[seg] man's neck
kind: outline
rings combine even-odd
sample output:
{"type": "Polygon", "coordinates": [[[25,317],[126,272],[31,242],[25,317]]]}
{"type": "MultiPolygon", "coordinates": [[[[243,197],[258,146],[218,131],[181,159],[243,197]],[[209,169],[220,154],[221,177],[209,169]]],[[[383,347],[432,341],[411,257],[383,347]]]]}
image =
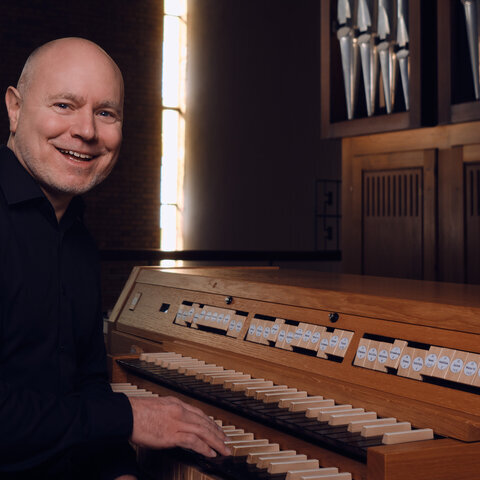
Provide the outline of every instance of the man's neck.
{"type": "MultiPolygon", "coordinates": [[[[40,185],[41,189],[51,204],[54,209],[57,220],[59,223],[67,209],[74,195],[50,190],[40,185]]],[[[35,178],[33,174],[29,170],[27,166],[22,161],[20,157],[16,151],[15,144],[15,139],[14,135],[10,134],[7,145],[14,153],[18,160],[31,176],[35,178]]]]}
{"type": "Polygon", "coordinates": [[[53,206],[58,223],[65,213],[73,197],[73,195],[62,193],[56,192],[52,192],[48,190],[41,186],[40,187],[51,204],[53,206]]]}

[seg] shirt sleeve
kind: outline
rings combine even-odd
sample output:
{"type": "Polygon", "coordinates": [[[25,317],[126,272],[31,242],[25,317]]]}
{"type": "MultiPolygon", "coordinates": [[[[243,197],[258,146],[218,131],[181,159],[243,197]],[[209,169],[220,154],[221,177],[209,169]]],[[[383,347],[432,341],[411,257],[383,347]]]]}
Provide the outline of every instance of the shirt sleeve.
{"type": "MultiPolygon", "coordinates": [[[[78,365],[74,388],[71,393],[61,396],[24,387],[14,386],[0,379],[0,423],[1,427],[0,444],[0,471],[17,471],[29,469],[55,457],[70,449],[87,445],[102,445],[121,442],[127,443],[133,429],[133,416],[130,403],[125,395],[112,392],[108,381],[102,319],[99,312],[96,319],[91,319],[91,332],[89,344],[78,356],[78,365]]],[[[119,465],[125,464],[125,473],[129,472],[132,467],[119,452],[118,459],[119,465]]]]}
{"type": "Polygon", "coordinates": [[[131,433],[132,415],[128,399],[122,394],[89,390],[78,392],[59,398],[51,394],[40,393],[0,383],[0,422],[2,426],[2,434],[0,438],[0,464],[4,469],[13,471],[31,467],[40,463],[71,447],[90,442],[106,442],[122,439],[127,440],[131,433]]]}
{"type": "Polygon", "coordinates": [[[103,331],[103,320],[100,306],[101,302],[99,295],[96,316],[96,320],[93,324],[91,337],[87,348],[82,350],[82,354],[79,358],[78,375],[76,389],[87,398],[93,398],[96,404],[93,409],[95,418],[89,428],[92,441],[93,449],[101,437],[109,439],[109,444],[100,444],[99,469],[101,473],[99,477],[103,480],[112,480],[121,475],[129,474],[138,475],[138,471],[134,452],[126,439],[130,437],[133,427],[133,415],[126,395],[112,393],[108,380],[106,365],[106,352],[103,331]],[[102,397],[114,395],[126,400],[126,405],[120,406],[126,411],[109,411],[109,404],[101,405],[97,403],[102,397]],[[105,430],[101,431],[97,428],[102,424],[105,430]]]}

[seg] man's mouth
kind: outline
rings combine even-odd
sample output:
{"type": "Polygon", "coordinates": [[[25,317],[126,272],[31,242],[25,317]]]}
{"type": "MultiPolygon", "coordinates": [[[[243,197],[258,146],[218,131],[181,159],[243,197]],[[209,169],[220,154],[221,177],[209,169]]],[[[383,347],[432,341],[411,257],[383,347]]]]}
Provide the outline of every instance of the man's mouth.
{"type": "Polygon", "coordinates": [[[93,157],[93,155],[90,155],[70,150],[58,149],[62,154],[70,156],[80,161],[90,161],[93,157]]]}

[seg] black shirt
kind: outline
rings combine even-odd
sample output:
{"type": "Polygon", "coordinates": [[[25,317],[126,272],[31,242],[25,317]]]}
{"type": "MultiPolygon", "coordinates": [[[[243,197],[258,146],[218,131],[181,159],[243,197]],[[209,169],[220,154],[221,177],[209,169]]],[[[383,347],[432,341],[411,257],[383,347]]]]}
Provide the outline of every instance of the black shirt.
{"type": "Polygon", "coordinates": [[[96,248],[81,220],[83,208],[81,199],[74,198],[59,223],[56,218],[54,209],[37,184],[7,147],[0,147],[0,473],[25,470],[50,461],[73,447],[127,440],[132,431],[133,419],[128,399],[124,395],[112,393],[107,381],[106,362],[101,313],[98,256],[96,248]]]}

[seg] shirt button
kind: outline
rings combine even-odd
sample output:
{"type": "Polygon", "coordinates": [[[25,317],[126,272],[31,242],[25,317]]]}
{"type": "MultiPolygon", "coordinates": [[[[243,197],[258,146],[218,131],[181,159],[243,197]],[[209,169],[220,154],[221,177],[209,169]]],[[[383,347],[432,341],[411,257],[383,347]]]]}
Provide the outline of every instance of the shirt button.
{"type": "Polygon", "coordinates": [[[64,345],[60,345],[59,348],[60,352],[64,352],[66,351],[66,347],[64,345]]]}

